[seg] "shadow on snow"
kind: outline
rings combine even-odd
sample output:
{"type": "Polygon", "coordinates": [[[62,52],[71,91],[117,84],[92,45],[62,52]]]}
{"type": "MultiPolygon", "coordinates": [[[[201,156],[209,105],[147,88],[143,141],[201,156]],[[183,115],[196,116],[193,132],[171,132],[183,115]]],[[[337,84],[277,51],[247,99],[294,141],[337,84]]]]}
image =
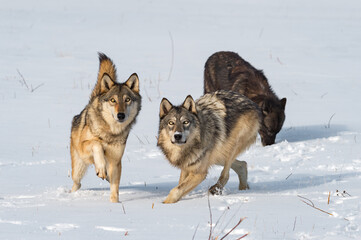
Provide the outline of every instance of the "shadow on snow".
{"type": "Polygon", "coordinates": [[[282,129],[277,136],[276,141],[276,143],[284,141],[293,142],[305,141],[310,140],[322,138],[326,138],[334,136],[338,136],[340,132],[346,131],[348,130],[346,126],[340,125],[332,125],[332,123],[329,127],[326,125],[317,125],[305,126],[301,126],[286,128],[282,129]]]}

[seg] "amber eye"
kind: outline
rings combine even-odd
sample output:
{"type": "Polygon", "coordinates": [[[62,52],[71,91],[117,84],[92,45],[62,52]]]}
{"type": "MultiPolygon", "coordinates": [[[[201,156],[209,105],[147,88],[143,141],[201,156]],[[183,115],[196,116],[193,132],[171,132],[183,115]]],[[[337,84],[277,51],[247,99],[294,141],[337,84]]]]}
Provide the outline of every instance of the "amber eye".
{"type": "Polygon", "coordinates": [[[127,103],[131,101],[132,100],[128,97],[126,98],[125,99],[126,104],[127,103]]]}
{"type": "Polygon", "coordinates": [[[113,98],[111,98],[110,101],[112,103],[116,103],[116,100],[113,98]]]}
{"type": "Polygon", "coordinates": [[[174,126],[174,122],[173,121],[169,121],[168,124],[172,126],[173,124],[174,126]]]}
{"type": "Polygon", "coordinates": [[[184,125],[188,125],[190,122],[187,120],[186,119],[183,123],[184,125]]]}

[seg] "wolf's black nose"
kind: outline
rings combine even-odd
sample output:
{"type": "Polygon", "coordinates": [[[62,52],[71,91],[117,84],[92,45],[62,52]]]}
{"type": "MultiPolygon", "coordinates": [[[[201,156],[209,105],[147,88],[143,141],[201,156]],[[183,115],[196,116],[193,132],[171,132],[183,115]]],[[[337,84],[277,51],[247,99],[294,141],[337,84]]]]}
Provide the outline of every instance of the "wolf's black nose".
{"type": "Polygon", "coordinates": [[[117,118],[121,121],[125,119],[125,114],[120,112],[120,113],[117,114],[117,118]]]}
{"type": "Polygon", "coordinates": [[[174,139],[178,141],[181,140],[182,136],[182,134],[177,133],[175,134],[174,135],[174,139]]]}

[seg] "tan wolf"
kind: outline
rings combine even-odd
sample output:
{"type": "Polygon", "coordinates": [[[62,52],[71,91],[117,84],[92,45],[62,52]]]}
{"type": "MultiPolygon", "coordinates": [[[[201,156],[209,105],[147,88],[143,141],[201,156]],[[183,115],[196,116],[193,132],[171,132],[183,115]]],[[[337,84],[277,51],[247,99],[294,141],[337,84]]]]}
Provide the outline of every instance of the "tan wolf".
{"type": "Polygon", "coordinates": [[[216,184],[209,189],[210,193],[215,194],[221,194],[223,189],[229,178],[229,171],[231,167],[237,174],[239,178],[239,189],[242,190],[248,188],[247,181],[247,162],[235,160],[237,156],[248,148],[251,144],[255,142],[261,121],[261,113],[259,107],[253,102],[239,93],[226,91],[218,91],[203,96],[195,102],[191,96],[187,96],[182,105],[178,106],[174,106],[164,97],[161,102],[159,115],[160,117],[158,137],[158,145],[165,155],[171,164],[181,169],[179,184],[171,190],[164,203],[175,203],[186,194],[192,190],[206,178],[208,170],[212,165],[223,165],[224,167],[216,184]]]}
{"type": "Polygon", "coordinates": [[[129,133],[141,108],[141,97],[139,93],[139,80],[137,74],[132,74],[126,82],[122,83],[117,82],[116,68],[112,61],[104,53],[99,53],[99,60],[100,62],[97,82],[91,94],[89,102],[80,114],[75,116],[72,121],[70,150],[71,154],[72,172],[72,178],[74,183],[71,192],[77,191],[81,186],[80,182],[86,172],[89,165],[94,164],[96,173],[98,177],[108,180],[110,184],[110,202],[119,202],[119,188],[122,166],[122,158],[129,133]]]}
{"type": "Polygon", "coordinates": [[[246,96],[259,105],[262,110],[263,118],[262,124],[259,132],[264,146],[274,144],[275,142],[276,135],[281,129],[285,120],[285,112],[286,98],[279,99],[270,86],[267,79],[261,70],[258,70],[249,63],[240,57],[237,53],[231,52],[217,52],[210,56],[206,62],[204,72],[204,93],[207,93],[219,90],[226,90],[238,92],[246,96]]]}

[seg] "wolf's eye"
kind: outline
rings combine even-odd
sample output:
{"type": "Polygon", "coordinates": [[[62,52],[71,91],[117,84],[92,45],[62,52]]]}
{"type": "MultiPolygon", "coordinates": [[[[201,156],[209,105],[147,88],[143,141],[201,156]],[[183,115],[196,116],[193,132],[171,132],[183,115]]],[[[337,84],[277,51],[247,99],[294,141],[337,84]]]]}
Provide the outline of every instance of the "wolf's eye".
{"type": "Polygon", "coordinates": [[[113,98],[111,98],[110,101],[112,103],[116,103],[116,100],[113,98]]]}
{"type": "Polygon", "coordinates": [[[127,103],[131,101],[132,100],[128,97],[126,98],[125,99],[126,104],[127,103]]]}
{"type": "Polygon", "coordinates": [[[169,121],[168,124],[172,126],[173,124],[174,126],[174,122],[173,121],[169,121]]]}
{"type": "Polygon", "coordinates": [[[187,120],[186,119],[183,123],[184,125],[188,125],[190,122],[187,120]]]}

